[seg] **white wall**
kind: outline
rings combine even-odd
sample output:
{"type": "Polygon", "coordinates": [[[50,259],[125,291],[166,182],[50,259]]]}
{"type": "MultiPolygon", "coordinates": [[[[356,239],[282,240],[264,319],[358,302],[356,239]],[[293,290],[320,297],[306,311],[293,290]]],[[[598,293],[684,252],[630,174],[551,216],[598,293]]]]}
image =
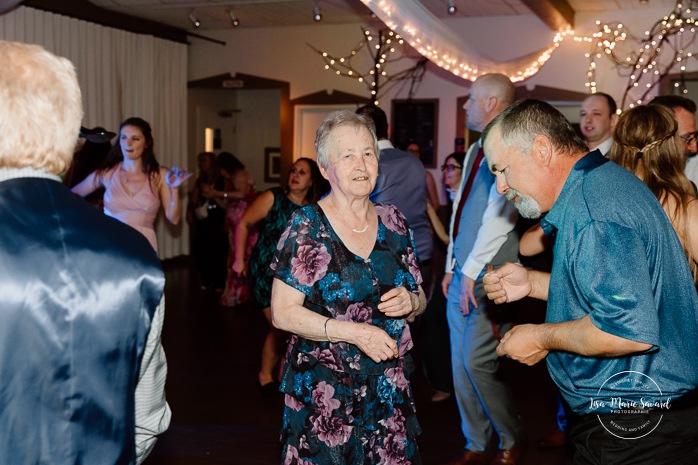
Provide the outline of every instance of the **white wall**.
{"type": "Polygon", "coordinates": [[[238,91],[238,101],[241,112],[237,115],[238,129],[237,135],[238,137],[236,154],[252,174],[255,181],[255,186],[259,191],[279,184],[277,183],[267,183],[264,179],[264,149],[268,147],[280,147],[280,118],[279,114],[280,90],[273,90],[250,90],[238,91]]]}
{"type": "MultiPolygon", "coordinates": [[[[189,80],[199,79],[229,72],[233,74],[240,72],[268,78],[290,81],[290,99],[324,90],[332,89],[360,95],[369,95],[364,86],[353,80],[336,76],[330,71],[325,70],[323,61],[307,44],[335,55],[345,55],[362,40],[361,24],[343,25],[316,24],[308,27],[286,27],[263,29],[237,29],[214,31],[206,31],[206,35],[227,42],[226,47],[194,39],[189,54],[189,80]]],[[[466,40],[476,45],[483,55],[500,60],[506,60],[543,48],[551,42],[554,35],[534,14],[514,17],[493,17],[454,19],[447,24],[466,40]]],[[[455,134],[456,97],[467,95],[470,83],[442,70],[430,63],[427,72],[414,97],[422,99],[439,99],[438,142],[439,151],[437,166],[441,164],[446,155],[453,151],[455,134]]],[[[589,45],[567,37],[539,73],[524,83],[529,88],[540,85],[584,92],[588,60],[584,55],[589,49],[589,45]]],[[[597,29],[595,20],[623,22],[633,34],[640,36],[659,18],[669,12],[664,10],[613,11],[599,16],[595,14],[576,14],[576,35],[592,35],[597,29]]],[[[609,61],[604,59],[599,62],[597,74],[598,89],[612,95],[620,101],[627,78],[620,77],[609,61]]],[[[399,85],[385,98],[381,99],[381,107],[390,115],[390,100],[394,98],[407,99],[407,85],[399,85]]],[[[379,23],[363,26],[377,32],[379,23]]],[[[442,177],[437,170],[432,170],[438,180],[442,177]]],[[[368,65],[360,66],[356,59],[355,66],[365,69],[368,65]]]]}
{"type": "Polygon", "coordinates": [[[188,96],[189,117],[188,122],[188,166],[196,168],[196,155],[205,150],[204,128],[219,128],[221,132],[221,147],[212,150],[216,153],[227,151],[233,153],[246,167],[252,174],[257,189],[263,190],[278,183],[267,183],[264,179],[264,148],[269,147],[280,147],[280,120],[279,113],[280,91],[275,89],[267,90],[235,90],[189,89],[188,96]],[[230,111],[229,116],[219,116],[220,111],[230,111]]]}

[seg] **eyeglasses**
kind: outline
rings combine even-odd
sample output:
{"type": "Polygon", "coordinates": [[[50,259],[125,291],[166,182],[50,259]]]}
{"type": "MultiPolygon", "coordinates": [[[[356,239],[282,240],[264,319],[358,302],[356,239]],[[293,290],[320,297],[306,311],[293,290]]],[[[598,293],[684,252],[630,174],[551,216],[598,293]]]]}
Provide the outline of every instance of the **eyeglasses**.
{"type": "Polygon", "coordinates": [[[689,145],[696,141],[698,138],[698,132],[694,132],[685,136],[683,135],[678,136],[683,140],[689,145]]]}
{"type": "Polygon", "coordinates": [[[457,169],[462,169],[462,167],[454,164],[445,164],[440,166],[441,171],[445,171],[452,172],[456,170],[457,169]]]}

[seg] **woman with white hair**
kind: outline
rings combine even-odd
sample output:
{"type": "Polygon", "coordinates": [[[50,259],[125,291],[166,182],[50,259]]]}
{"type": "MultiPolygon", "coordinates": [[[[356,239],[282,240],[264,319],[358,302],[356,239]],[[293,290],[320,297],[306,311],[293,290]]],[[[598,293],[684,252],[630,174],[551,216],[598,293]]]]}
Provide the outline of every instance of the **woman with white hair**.
{"type": "Polygon", "coordinates": [[[317,161],[323,176],[330,181],[331,192],[318,202],[296,211],[280,241],[272,267],[275,271],[272,293],[272,317],[275,326],[291,333],[281,387],[286,396],[282,433],[283,463],[350,464],[396,463],[407,464],[421,463],[415,439],[420,430],[416,417],[410,384],[408,380],[411,362],[408,352],[413,345],[408,323],[424,310],[426,304],[412,234],[403,215],[392,205],[373,203],[368,199],[378,176],[378,154],[374,125],[368,118],[348,111],[333,112],[321,123],[316,136],[317,161]]]}

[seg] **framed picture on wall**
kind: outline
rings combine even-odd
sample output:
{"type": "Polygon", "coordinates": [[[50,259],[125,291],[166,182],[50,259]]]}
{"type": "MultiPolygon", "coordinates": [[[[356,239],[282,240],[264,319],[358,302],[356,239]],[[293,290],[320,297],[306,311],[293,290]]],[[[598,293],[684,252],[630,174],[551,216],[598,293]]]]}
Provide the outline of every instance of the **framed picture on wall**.
{"type": "Polygon", "coordinates": [[[409,100],[392,100],[390,139],[395,147],[404,150],[412,143],[419,145],[420,158],[426,168],[435,168],[437,163],[438,107],[438,99],[413,99],[409,100]]]}
{"type": "Polygon", "coordinates": [[[281,176],[281,150],[277,147],[267,147],[265,150],[265,169],[264,182],[280,182],[281,176]]]}

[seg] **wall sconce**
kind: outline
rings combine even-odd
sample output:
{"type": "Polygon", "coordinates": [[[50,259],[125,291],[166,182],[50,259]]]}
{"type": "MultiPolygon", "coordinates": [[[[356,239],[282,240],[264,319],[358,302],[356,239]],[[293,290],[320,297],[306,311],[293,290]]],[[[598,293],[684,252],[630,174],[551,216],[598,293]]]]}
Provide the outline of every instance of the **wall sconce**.
{"type": "Polygon", "coordinates": [[[196,28],[200,27],[201,23],[200,22],[194,14],[194,13],[193,9],[188,15],[188,17],[194,28],[196,28]]]}
{"type": "Polygon", "coordinates": [[[317,22],[321,21],[322,19],[322,15],[317,1],[316,0],[313,10],[313,20],[317,22]]]}
{"type": "Polygon", "coordinates": [[[453,15],[457,12],[457,8],[454,3],[454,0],[448,0],[448,5],[447,12],[449,15],[453,15]]]}
{"type": "Polygon", "coordinates": [[[233,10],[231,8],[228,13],[231,23],[233,27],[238,27],[240,23],[238,18],[233,10]]]}

